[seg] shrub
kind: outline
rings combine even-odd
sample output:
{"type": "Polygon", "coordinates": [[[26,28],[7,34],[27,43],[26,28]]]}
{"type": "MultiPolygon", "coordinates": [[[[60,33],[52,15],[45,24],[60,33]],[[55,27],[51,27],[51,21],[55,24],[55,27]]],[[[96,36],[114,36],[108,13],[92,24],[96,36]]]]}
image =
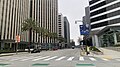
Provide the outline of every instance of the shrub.
{"type": "Polygon", "coordinates": [[[94,46],[93,46],[89,48],[91,49],[89,50],[94,51],[101,52],[99,49],[94,46]]]}
{"type": "Polygon", "coordinates": [[[0,50],[0,53],[12,53],[16,51],[10,50],[0,50]]]}

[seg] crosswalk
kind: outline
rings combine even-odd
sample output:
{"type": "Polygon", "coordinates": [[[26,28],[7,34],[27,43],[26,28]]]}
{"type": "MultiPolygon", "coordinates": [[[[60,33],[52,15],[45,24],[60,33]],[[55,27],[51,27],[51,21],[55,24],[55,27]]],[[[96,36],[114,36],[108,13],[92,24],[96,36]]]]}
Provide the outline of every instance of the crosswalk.
{"type": "Polygon", "coordinates": [[[67,61],[71,61],[76,57],[71,57],[67,59],[67,61]]]}
{"type": "Polygon", "coordinates": [[[93,61],[98,61],[94,58],[88,58],[93,61]]]}
{"type": "Polygon", "coordinates": [[[83,57],[79,57],[80,62],[81,61],[84,61],[84,58],[83,57]]]}
{"type": "MultiPolygon", "coordinates": [[[[91,57],[87,57],[79,56],[81,57],[67,56],[35,56],[27,57],[24,56],[20,57],[12,57],[4,58],[0,58],[0,62],[1,60],[12,61],[22,61],[20,62],[25,61],[34,61],[32,62],[41,60],[44,61],[63,61],[61,60],[68,61],[94,61],[92,62],[99,61],[110,61],[110,59],[102,58],[91,57]]],[[[119,62],[120,62],[120,59],[114,59],[119,62]]]]}

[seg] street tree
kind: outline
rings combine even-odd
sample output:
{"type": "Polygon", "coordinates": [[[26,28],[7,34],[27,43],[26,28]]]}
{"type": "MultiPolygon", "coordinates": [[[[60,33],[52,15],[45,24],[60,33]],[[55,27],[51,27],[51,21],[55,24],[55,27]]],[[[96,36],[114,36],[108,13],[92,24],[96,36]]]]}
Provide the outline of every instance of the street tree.
{"type": "Polygon", "coordinates": [[[35,20],[31,19],[33,18],[29,18],[25,20],[22,24],[22,31],[29,31],[29,50],[27,51],[31,52],[30,51],[31,40],[32,32],[36,30],[36,24],[35,20]]]}

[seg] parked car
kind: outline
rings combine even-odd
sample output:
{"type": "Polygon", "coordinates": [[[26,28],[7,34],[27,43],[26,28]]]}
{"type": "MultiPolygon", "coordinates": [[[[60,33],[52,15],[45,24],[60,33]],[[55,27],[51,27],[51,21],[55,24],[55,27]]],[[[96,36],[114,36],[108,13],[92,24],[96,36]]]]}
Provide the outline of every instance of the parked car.
{"type": "Polygon", "coordinates": [[[72,49],[76,48],[74,47],[76,46],[72,46],[72,49]]]}
{"type": "Polygon", "coordinates": [[[32,53],[40,53],[41,50],[39,49],[35,49],[30,52],[32,53]]]}
{"type": "Polygon", "coordinates": [[[59,50],[57,49],[59,48],[55,47],[51,50],[59,50]]]}

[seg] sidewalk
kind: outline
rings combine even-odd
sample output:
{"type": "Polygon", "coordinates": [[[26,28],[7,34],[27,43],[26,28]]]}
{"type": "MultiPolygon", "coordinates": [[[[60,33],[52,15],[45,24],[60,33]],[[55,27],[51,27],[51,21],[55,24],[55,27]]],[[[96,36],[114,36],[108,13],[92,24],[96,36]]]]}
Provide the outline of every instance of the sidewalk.
{"type": "Polygon", "coordinates": [[[96,55],[94,54],[95,57],[101,57],[109,59],[113,59],[120,58],[120,52],[108,49],[104,48],[99,48],[103,53],[103,55],[96,55]]]}
{"type": "Polygon", "coordinates": [[[18,52],[17,54],[15,53],[4,53],[0,54],[0,57],[5,56],[9,56],[21,54],[27,54],[29,52],[18,52]]]}

